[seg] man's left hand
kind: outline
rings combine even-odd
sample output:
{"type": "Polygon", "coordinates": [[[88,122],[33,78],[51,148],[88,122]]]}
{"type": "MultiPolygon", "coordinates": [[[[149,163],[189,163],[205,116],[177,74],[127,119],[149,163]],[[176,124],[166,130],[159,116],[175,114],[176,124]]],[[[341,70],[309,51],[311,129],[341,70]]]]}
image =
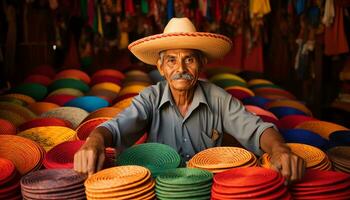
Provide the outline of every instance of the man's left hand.
{"type": "Polygon", "coordinates": [[[271,154],[271,168],[276,171],[280,172],[285,179],[285,185],[288,185],[298,181],[303,177],[305,170],[306,166],[306,162],[300,157],[293,153],[288,146],[284,144],[276,149],[273,150],[271,154]]]}

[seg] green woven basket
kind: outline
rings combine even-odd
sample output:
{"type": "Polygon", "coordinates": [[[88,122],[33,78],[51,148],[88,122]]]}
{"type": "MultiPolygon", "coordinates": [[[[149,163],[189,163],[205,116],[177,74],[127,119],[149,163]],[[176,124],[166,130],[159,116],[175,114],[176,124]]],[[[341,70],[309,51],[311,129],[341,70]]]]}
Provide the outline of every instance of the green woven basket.
{"type": "Polygon", "coordinates": [[[81,80],[66,78],[62,79],[55,80],[53,83],[50,84],[48,88],[50,92],[51,92],[58,89],[65,88],[72,88],[77,89],[84,93],[88,92],[89,90],[89,86],[82,81],[81,80]]]}
{"type": "Polygon", "coordinates": [[[279,86],[274,84],[258,84],[254,85],[248,87],[253,90],[255,89],[262,88],[274,88],[283,89],[279,86]]]}
{"type": "Polygon", "coordinates": [[[146,143],[133,146],[123,152],[117,157],[116,162],[117,165],[137,165],[142,166],[147,168],[151,171],[153,176],[157,176],[159,174],[164,170],[170,169],[177,168],[180,164],[181,159],[179,154],[175,150],[169,146],[164,144],[154,143],[146,143]]]}
{"type": "Polygon", "coordinates": [[[212,82],[222,88],[224,88],[232,86],[238,86],[247,87],[246,83],[236,80],[226,79],[219,79],[221,80],[216,80],[212,82]]]}
{"type": "Polygon", "coordinates": [[[157,182],[156,185],[156,190],[158,190],[170,192],[184,192],[188,191],[201,190],[207,188],[211,188],[212,184],[212,181],[211,181],[207,183],[194,184],[192,185],[167,185],[163,183],[157,182]]]}
{"type": "Polygon", "coordinates": [[[46,87],[40,84],[32,83],[25,83],[13,88],[14,89],[10,92],[14,93],[18,93],[26,95],[31,97],[38,101],[38,100],[42,100],[47,94],[47,92],[48,92],[46,87]]]}
{"type": "Polygon", "coordinates": [[[180,197],[177,197],[168,195],[164,195],[156,193],[157,197],[157,199],[162,200],[209,200],[210,198],[210,194],[208,194],[197,196],[180,197]]]}
{"type": "Polygon", "coordinates": [[[156,178],[156,182],[158,183],[162,183],[168,185],[190,185],[201,184],[205,184],[212,181],[213,177],[213,174],[209,171],[196,168],[176,168],[178,169],[174,169],[165,171],[156,178]]]}

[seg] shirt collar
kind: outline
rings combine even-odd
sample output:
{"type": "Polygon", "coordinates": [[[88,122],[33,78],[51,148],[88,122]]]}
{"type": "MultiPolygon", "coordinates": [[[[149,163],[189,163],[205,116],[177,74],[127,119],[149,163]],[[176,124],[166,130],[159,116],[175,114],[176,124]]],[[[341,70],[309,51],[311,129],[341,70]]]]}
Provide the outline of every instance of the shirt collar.
{"type": "MultiPolygon", "coordinates": [[[[195,108],[199,106],[200,103],[206,104],[208,108],[211,112],[211,109],[208,103],[200,80],[197,83],[197,86],[195,90],[193,100],[189,109],[189,113],[191,113],[195,108]]],[[[175,104],[173,100],[170,88],[168,83],[166,83],[165,86],[163,94],[159,105],[158,108],[159,110],[165,103],[169,102],[171,105],[172,106],[175,104]]]]}

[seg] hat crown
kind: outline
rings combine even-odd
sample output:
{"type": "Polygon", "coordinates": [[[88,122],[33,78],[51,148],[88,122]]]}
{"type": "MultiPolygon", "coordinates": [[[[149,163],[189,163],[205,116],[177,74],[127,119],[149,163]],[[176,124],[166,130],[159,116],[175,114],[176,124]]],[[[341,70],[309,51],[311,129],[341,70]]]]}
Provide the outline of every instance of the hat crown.
{"type": "Polygon", "coordinates": [[[192,22],[187,18],[172,18],[168,23],[165,28],[163,33],[167,33],[184,32],[196,32],[196,29],[192,22]]]}

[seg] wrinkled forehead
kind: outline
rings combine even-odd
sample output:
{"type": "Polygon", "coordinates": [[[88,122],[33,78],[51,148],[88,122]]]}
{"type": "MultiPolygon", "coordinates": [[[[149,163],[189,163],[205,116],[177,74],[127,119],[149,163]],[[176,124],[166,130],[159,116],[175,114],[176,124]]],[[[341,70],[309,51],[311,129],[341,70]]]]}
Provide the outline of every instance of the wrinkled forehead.
{"type": "Polygon", "coordinates": [[[164,50],[160,52],[160,56],[165,56],[169,55],[173,56],[180,55],[186,56],[190,55],[199,56],[201,52],[199,50],[191,49],[170,49],[168,50],[164,50]]]}

